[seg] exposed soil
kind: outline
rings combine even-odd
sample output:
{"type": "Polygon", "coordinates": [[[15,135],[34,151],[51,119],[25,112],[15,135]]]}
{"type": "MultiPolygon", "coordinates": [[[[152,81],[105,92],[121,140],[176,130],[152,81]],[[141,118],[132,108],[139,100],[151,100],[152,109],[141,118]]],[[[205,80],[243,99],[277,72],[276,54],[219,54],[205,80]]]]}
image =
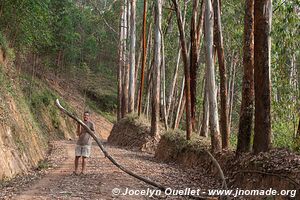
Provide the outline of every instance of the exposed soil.
{"type": "Polygon", "coordinates": [[[160,135],[154,135],[156,136],[151,135],[150,130],[150,124],[146,119],[140,118],[137,116],[131,115],[129,116],[124,118],[119,121],[120,122],[115,123],[110,134],[108,138],[108,143],[114,145],[124,147],[130,149],[138,150],[150,153],[154,153],[156,149],[160,139],[160,135]]]}
{"type": "MultiPolygon", "coordinates": [[[[273,149],[273,150],[255,155],[251,153],[244,154],[236,157],[235,152],[230,151],[214,154],[214,156],[219,163],[224,173],[228,187],[234,189],[238,188],[247,189],[264,189],[266,190],[272,188],[278,191],[283,190],[297,190],[295,198],[280,195],[270,198],[273,199],[300,199],[300,155],[285,149],[273,149]]],[[[216,167],[212,164],[212,160],[204,150],[193,148],[187,148],[179,149],[171,140],[163,136],[158,146],[155,157],[159,160],[164,162],[172,160],[183,167],[188,169],[195,168],[201,168],[207,172],[219,177],[219,173],[216,167]]],[[[257,200],[264,199],[263,197],[248,197],[245,199],[253,199],[257,200]]]]}
{"type": "MultiPolygon", "coordinates": [[[[82,175],[73,175],[74,141],[56,141],[52,152],[49,159],[50,163],[55,167],[44,172],[43,175],[35,175],[39,178],[14,182],[6,186],[1,189],[0,198],[5,199],[16,199],[20,200],[33,199],[147,199],[150,197],[136,196],[116,196],[112,195],[112,188],[118,188],[125,192],[125,188],[134,189],[141,189],[154,188],[126,174],[117,168],[107,159],[100,152],[96,146],[93,146],[92,155],[88,162],[88,169],[86,174],[82,175]]],[[[147,177],[169,187],[181,189],[187,187],[198,189],[213,188],[219,185],[214,178],[210,176],[200,169],[187,171],[173,164],[169,164],[158,162],[153,158],[153,155],[140,152],[136,152],[108,146],[106,147],[113,157],[123,165],[139,174],[147,177]]],[[[156,196],[155,199],[166,199],[164,196],[156,196]]],[[[176,199],[175,196],[169,196],[167,199],[176,199]]],[[[183,197],[178,197],[177,199],[186,199],[183,197]]]]}
{"type": "MultiPolygon", "coordinates": [[[[76,111],[79,116],[81,116],[85,109],[85,100],[83,96],[82,96],[75,85],[79,83],[70,83],[62,79],[60,79],[56,77],[52,74],[51,73],[47,73],[47,77],[42,76],[44,80],[47,81],[49,87],[56,91],[68,104],[72,106],[72,108],[76,111]]],[[[111,123],[106,119],[102,116],[96,113],[92,113],[91,117],[96,127],[96,133],[97,131],[99,137],[106,140],[108,137],[112,128],[113,123],[111,123]]]]}

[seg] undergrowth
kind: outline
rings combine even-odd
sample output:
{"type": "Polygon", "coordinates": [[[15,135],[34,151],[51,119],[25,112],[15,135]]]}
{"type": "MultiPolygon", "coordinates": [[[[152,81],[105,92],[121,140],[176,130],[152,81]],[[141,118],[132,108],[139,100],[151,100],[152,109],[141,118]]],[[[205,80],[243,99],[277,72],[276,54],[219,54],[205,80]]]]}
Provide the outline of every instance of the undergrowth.
{"type": "MultiPolygon", "coordinates": [[[[26,101],[27,102],[34,117],[42,131],[45,137],[49,139],[50,134],[48,133],[54,130],[55,135],[53,136],[56,138],[64,138],[64,136],[61,124],[61,120],[60,116],[61,114],[58,108],[56,107],[55,102],[56,99],[59,99],[59,96],[53,91],[48,88],[45,84],[40,81],[36,79],[32,79],[29,75],[24,75],[20,78],[22,78],[22,91],[24,92],[26,101]],[[52,127],[47,127],[44,122],[43,116],[45,116],[45,113],[51,122],[52,127]]],[[[60,99],[61,104],[67,109],[74,113],[74,110],[66,104],[66,102],[60,99]]]]}
{"type": "Polygon", "coordinates": [[[163,138],[171,142],[179,153],[183,152],[187,150],[191,150],[197,152],[203,152],[204,149],[209,149],[210,147],[210,142],[209,138],[202,137],[194,133],[192,133],[191,138],[190,140],[186,140],[186,135],[184,131],[180,130],[169,130],[162,135],[162,140],[163,138]]]}

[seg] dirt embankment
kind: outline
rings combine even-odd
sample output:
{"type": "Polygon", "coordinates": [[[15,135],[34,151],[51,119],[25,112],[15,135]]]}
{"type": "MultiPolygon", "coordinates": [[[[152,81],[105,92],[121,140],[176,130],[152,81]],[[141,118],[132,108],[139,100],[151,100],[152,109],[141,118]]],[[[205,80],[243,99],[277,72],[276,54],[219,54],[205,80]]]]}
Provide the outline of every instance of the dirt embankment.
{"type": "Polygon", "coordinates": [[[153,136],[150,132],[150,126],[149,122],[145,119],[134,115],[130,115],[120,120],[119,122],[115,123],[110,134],[108,138],[108,143],[113,145],[125,147],[150,153],[154,153],[157,147],[158,143],[160,139],[160,135],[153,136]]]}
{"type": "MultiPolygon", "coordinates": [[[[234,152],[230,151],[219,153],[214,155],[224,172],[227,183],[230,188],[234,189],[238,188],[243,189],[276,189],[277,191],[284,190],[297,190],[297,196],[292,198],[287,196],[277,196],[273,199],[300,199],[300,155],[297,154],[285,149],[274,149],[269,152],[256,155],[250,153],[237,157],[234,152]]],[[[206,172],[210,173],[215,177],[219,177],[218,171],[212,162],[211,158],[202,149],[201,144],[206,145],[205,143],[199,141],[200,147],[196,147],[191,144],[185,145],[178,145],[179,141],[175,143],[171,136],[162,136],[155,155],[157,160],[169,162],[175,162],[186,168],[204,168],[206,172]]],[[[247,197],[247,199],[260,199],[263,197],[247,197]]]]}
{"type": "Polygon", "coordinates": [[[34,101],[28,101],[28,98],[22,89],[25,86],[21,82],[14,67],[9,63],[1,50],[0,51],[0,133],[0,180],[8,179],[15,176],[16,174],[25,173],[31,168],[38,166],[39,162],[44,158],[48,149],[48,142],[50,138],[65,137],[72,137],[72,127],[70,124],[70,120],[46,109],[45,110],[34,113],[33,106],[34,101]]]}

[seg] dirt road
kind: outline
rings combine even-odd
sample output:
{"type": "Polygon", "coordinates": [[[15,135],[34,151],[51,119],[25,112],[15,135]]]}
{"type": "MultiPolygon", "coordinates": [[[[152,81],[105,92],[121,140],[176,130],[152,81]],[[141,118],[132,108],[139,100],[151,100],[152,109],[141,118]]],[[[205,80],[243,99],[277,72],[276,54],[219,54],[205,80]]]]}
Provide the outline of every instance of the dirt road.
{"type": "MultiPolygon", "coordinates": [[[[130,190],[147,190],[147,188],[153,190],[154,188],[126,174],[117,168],[107,159],[103,155],[100,151],[97,146],[93,146],[92,155],[88,162],[88,169],[86,175],[73,175],[72,173],[74,166],[74,141],[57,141],[53,143],[53,150],[49,158],[50,165],[57,166],[45,171],[47,173],[39,179],[35,180],[29,181],[19,189],[16,188],[9,193],[2,192],[3,195],[0,198],[7,199],[23,200],[40,199],[104,199],[150,199],[150,196],[136,195],[112,195],[112,189],[117,188],[113,191],[120,191],[121,194],[125,192],[127,187],[130,190]]],[[[155,160],[152,155],[143,153],[126,150],[106,145],[107,149],[115,159],[125,166],[141,175],[145,176],[162,184],[173,189],[183,189],[187,187],[197,189],[210,188],[217,185],[213,177],[209,177],[206,173],[200,170],[190,170],[186,171],[178,166],[171,164],[161,163],[155,160]]],[[[184,197],[168,196],[167,198],[163,193],[151,199],[185,199],[184,197]]],[[[14,187],[18,187],[18,183],[15,183],[14,187]]]]}

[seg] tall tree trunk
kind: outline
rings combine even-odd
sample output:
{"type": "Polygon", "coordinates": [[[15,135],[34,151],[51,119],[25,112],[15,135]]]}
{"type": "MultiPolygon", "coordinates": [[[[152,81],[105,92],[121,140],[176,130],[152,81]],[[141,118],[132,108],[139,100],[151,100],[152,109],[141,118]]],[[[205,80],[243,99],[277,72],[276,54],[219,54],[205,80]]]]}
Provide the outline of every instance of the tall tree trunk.
{"type": "Polygon", "coordinates": [[[221,109],[221,113],[220,117],[222,141],[222,148],[224,149],[228,149],[229,145],[229,135],[228,120],[228,116],[227,97],[228,99],[227,90],[227,73],[224,55],[224,49],[222,33],[221,22],[221,10],[219,0],[214,0],[214,13],[215,33],[215,37],[214,39],[216,43],[216,47],[217,51],[219,67],[220,83],[220,89],[221,109]]]}
{"type": "Polygon", "coordinates": [[[122,117],[123,117],[127,114],[128,110],[128,86],[129,78],[128,67],[127,54],[127,50],[128,44],[127,46],[128,27],[128,4],[127,0],[125,0],[124,3],[124,30],[123,35],[124,33],[123,40],[123,63],[124,63],[122,71],[123,78],[122,95],[122,103],[121,112],[122,117]]]}
{"type": "MultiPolygon", "coordinates": [[[[208,137],[209,123],[209,105],[208,92],[207,75],[205,75],[205,80],[206,78],[204,85],[205,83],[204,90],[203,107],[203,113],[202,124],[200,132],[200,136],[208,137]]],[[[205,74],[207,74],[206,72],[205,74]]]]}
{"type": "MultiPolygon", "coordinates": [[[[148,94],[150,90],[149,89],[150,84],[151,86],[150,77],[152,77],[152,73],[149,72],[152,70],[152,67],[154,59],[149,59],[154,56],[152,56],[154,49],[152,48],[153,46],[153,41],[151,27],[153,26],[149,26],[148,38],[147,53],[146,52],[148,59],[149,57],[148,62],[149,63],[145,64],[145,68],[147,65],[147,81],[146,81],[144,81],[145,93],[148,94]],[[145,82],[148,84],[146,85],[145,86],[145,82]]],[[[141,98],[142,98],[141,103],[141,108],[143,105],[143,95],[142,93],[141,98]]],[[[146,69],[145,70],[146,72],[146,69]]],[[[145,80],[145,77],[144,78],[145,80]]]]}
{"type": "Polygon", "coordinates": [[[142,104],[142,97],[144,85],[144,74],[146,62],[146,51],[147,53],[146,47],[147,49],[146,40],[146,32],[147,14],[147,0],[144,0],[144,4],[143,19],[143,42],[142,40],[143,44],[142,62],[141,77],[141,81],[139,93],[138,111],[138,115],[140,116],[142,104]]]}
{"type": "Polygon", "coordinates": [[[254,131],[255,133],[254,138],[253,149],[255,153],[264,151],[268,151],[271,147],[271,82],[270,75],[271,45],[271,41],[270,34],[271,30],[272,12],[272,0],[255,0],[254,9],[254,73],[255,95],[255,126],[254,131]]]}
{"type": "MultiPolygon", "coordinates": [[[[175,86],[177,81],[178,74],[178,70],[180,63],[181,54],[181,50],[180,39],[178,40],[179,44],[179,47],[177,55],[177,59],[176,66],[174,70],[173,82],[172,83],[170,86],[169,91],[169,96],[167,104],[167,116],[169,116],[171,104],[173,97],[173,95],[175,90],[175,86]]],[[[183,19],[183,29],[185,28],[186,14],[186,0],[184,4],[183,19]]]]}
{"type": "Polygon", "coordinates": [[[206,53],[207,75],[207,80],[208,88],[209,94],[208,92],[209,104],[209,112],[210,124],[211,136],[212,150],[215,151],[220,151],[221,149],[221,144],[219,126],[217,99],[216,94],[215,77],[215,73],[213,55],[213,20],[214,16],[212,6],[211,0],[206,0],[205,23],[205,39],[206,53]]]}
{"type": "Polygon", "coordinates": [[[177,95],[178,97],[177,90],[175,90],[174,94],[174,98],[172,98],[171,105],[171,112],[168,118],[169,122],[169,127],[171,127],[174,119],[175,113],[175,109],[177,104],[176,103],[177,95]]]}
{"type": "Polygon", "coordinates": [[[150,98],[151,86],[150,89],[148,93],[147,92],[146,103],[144,111],[145,114],[147,119],[149,119],[149,114],[150,108],[149,110],[150,106],[150,98]]]}
{"type": "Polygon", "coordinates": [[[179,108],[179,111],[177,121],[174,127],[176,129],[178,129],[182,118],[183,114],[185,110],[186,100],[185,96],[185,92],[184,90],[183,98],[181,104],[179,108]]]}
{"type": "Polygon", "coordinates": [[[232,114],[234,98],[235,79],[236,75],[236,61],[237,63],[236,59],[234,59],[231,64],[231,79],[229,83],[229,93],[230,95],[228,103],[229,110],[228,113],[228,123],[229,131],[230,133],[232,118],[232,114]]]}
{"type": "Polygon", "coordinates": [[[130,32],[130,44],[131,42],[130,49],[130,72],[129,91],[129,113],[133,112],[134,110],[135,91],[135,58],[136,40],[136,0],[130,0],[131,9],[130,20],[130,27],[131,25],[130,32]]]}
{"type": "Polygon", "coordinates": [[[300,117],[299,115],[299,120],[297,133],[297,137],[300,137],[300,117]]]}
{"type": "Polygon", "coordinates": [[[174,95],[175,87],[177,80],[178,74],[178,70],[180,63],[181,48],[179,48],[177,56],[177,60],[175,69],[174,70],[174,74],[172,84],[170,85],[168,101],[167,102],[167,114],[166,112],[167,118],[170,114],[171,103],[174,95]]]}
{"type": "Polygon", "coordinates": [[[166,78],[165,74],[166,72],[165,61],[164,56],[165,58],[164,43],[164,37],[162,34],[162,47],[161,45],[162,51],[162,55],[161,72],[161,76],[162,80],[161,87],[161,113],[162,111],[164,121],[165,129],[168,130],[168,125],[167,121],[168,121],[167,117],[166,104],[166,82],[166,78]]]}
{"type": "Polygon", "coordinates": [[[253,120],[254,104],[254,0],[246,0],[245,10],[244,27],[244,40],[243,59],[244,71],[243,82],[242,99],[240,115],[239,127],[237,149],[237,153],[243,152],[247,152],[251,150],[251,145],[250,145],[253,120]]]}
{"type": "Polygon", "coordinates": [[[190,36],[191,40],[190,66],[191,84],[190,82],[191,98],[191,122],[192,128],[195,132],[196,126],[196,97],[197,83],[197,79],[198,59],[198,53],[197,36],[198,38],[197,31],[197,24],[196,20],[198,11],[198,7],[199,1],[197,0],[193,0],[193,6],[191,22],[191,32],[190,36]]]}
{"type": "Polygon", "coordinates": [[[198,55],[199,57],[200,53],[201,40],[203,29],[204,20],[205,8],[206,0],[202,0],[201,3],[201,11],[199,15],[199,18],[197,26],[197,46],[199,47],[198,50],[199,50],[198,55]]]}
{"type": "Polygon", "coordinates": [[[120,31],[119,35],[120,39],[119,40],[119,60],[118,79],[118,105],[117,118],[119,121],[122,117],[122,89],[123,79],[122,70],[124,66],[123,54],[124,54],[124,16],[124,5],[122,5],[121,8],[120,27],[120,31]]]}
{"type": "Polygon", "coordinates": [[[162,35],[161,37],[162,9],[162,0],[156,0],[155,25],[155,42],[154,49],[155,47],[154,56],[154,73],[155,71],[153,78],[154,79],[153,84],[152,105],[152,109],[151,128],[151,134],[153,135],[157,135],[159,131],[159,125],[158,127],[160,115],[159,112],[160,108],[159,104],[160,100],[160,75],[161,55],[161,43],[162,35]]]}
{"type": "MultiPolygon", "coordinates": [[[[197,134],[200,134],[202,124],[202,120],[203,114],[201,116],[201,112],[202,112],[202,114],[204,109],[201,110],[203,111],[198,111],[197,116],[198,114],[198,119],[196,125],[197,125],[197,129],[195,130],[199,133],[197,134]]],[[[204,99],[205,83],[205,78],[202,79],[201,87],[201,91],[199,92],[200,96],[199,95],[200,99],[204,99]]]]}
{"type": "Polygon", "coordinates": [[[187,51],[185,36],[183,28],[181,12],[179,8],[179,6],[177,0],[172,0],[173,2],[176,13],[178,26],[180,34],[181,47],[183,60],[184,65],[185,79],[186,107],[186,139],[189,140],[190,140],[191,135],[192,131],[191,120],[191,100],[190,81],[190,67],[189,67],[187,51]]]}
{"type": "Polygon", "coordinates": [[[184,96],[185,81],[185,77],[183,77],[182,80],[181,86],[181,90],[178,103],[177,109],[174,121],[173,129],[177,129],[179,125],[179,121],[180,121],[179,119],[180,109],[182,105],[182,100],[184,96]]]}

